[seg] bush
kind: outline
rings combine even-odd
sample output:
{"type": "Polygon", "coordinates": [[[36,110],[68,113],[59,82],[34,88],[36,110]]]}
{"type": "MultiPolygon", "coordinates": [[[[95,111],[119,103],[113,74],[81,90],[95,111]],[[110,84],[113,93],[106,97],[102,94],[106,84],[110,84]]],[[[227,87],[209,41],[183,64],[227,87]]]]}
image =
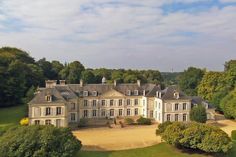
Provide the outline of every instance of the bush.
{"type": "Polygon", "coordinates": [[[131,118],[125,118],[125,123],[129,124],[127,125],[132,125],[134,122],[135,121],[131,118]]]}
{"type": "Polygon", "coordinates": [[[217,127],[211,126],[204,124],[197,123],[193,123],[185,124],[187,123],[174,122],[173,124],[169,125],[161,135],[162,139],[163,139],[168,143],[173,145],[178,146],[200,150],[205,152],[214,153],[222,152],[224,153],[231,149],[232,148],[232,144],[231,140],[226,133],[219,128],[217,127]]]}
{"type": "Polygon", "coordinates": [[[172,124],[172,122],[168,121],[167,121],[163,123],[158,125],[158,129],[156,131],[156,135],[159,135],[164,132],[167,127],[168,126],[172,124]]]}
{"type": "Polygon", "coordinates": [[[24,118],[20,120],[20,125],[25,126],[29,125],[29,118],[24,118]]]}
{"type": "Polygon", "coordinates": [[[190,119],[191,121],[195,121],[201,123],[205,123],[207,120],[207,115],[205,107],[202,105],[198,105],[196,106],[195,106],[191,109],[190,114],[190,119]]]}
{"type": "Polygon", "coordinates": [[[81,118],[79,122],[79,127],[83,127],[87,126],[88,120],[85,118],[81,118]]]}
{"type": "Polygon", "coordinates": [[[140,125],[151,125],[152,124],[151,119],[142,117],[141,116],[138,120],[137,118],[137,123],[140,125]]]}
{"type": "Polygon", "coordinates": [[[231,132],[231,136],[232,140],[236,140],[236,130],[234,130],[231,132]]]}
{"type": "Polygon", "coordinates": [[[51,126],[22,126],[9,129],[0,137],[0,152],[1,156],[9,156],[39,157],[43,156],[58,157],[58,156],[65,157],[71,157],[75,155],[82,146],[80,141],[74,136],[69,128],[58,128],[51,126]]]}

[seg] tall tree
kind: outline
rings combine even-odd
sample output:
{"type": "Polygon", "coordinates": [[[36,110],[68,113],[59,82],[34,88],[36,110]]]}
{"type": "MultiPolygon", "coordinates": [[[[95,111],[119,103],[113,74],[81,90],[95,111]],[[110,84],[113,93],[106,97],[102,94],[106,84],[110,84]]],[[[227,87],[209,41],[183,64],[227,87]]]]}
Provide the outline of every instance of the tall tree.
{"type": "Polygon", "coordinates": [[[223,112],[224,112],[224,116],[227,118],[232,119],[236,119],[236,87],[235,89],[228,94],[228,95],[223,98],[220,104],[220,106],[223,112]]]}
{"type": "Polygon", "coordinates": [[[87,69],[84,71],[83,70],[81,75],[83,75],[81,77],[85,83],[94,83],[95,81],[95,77],[92,71],[87,69]]]}

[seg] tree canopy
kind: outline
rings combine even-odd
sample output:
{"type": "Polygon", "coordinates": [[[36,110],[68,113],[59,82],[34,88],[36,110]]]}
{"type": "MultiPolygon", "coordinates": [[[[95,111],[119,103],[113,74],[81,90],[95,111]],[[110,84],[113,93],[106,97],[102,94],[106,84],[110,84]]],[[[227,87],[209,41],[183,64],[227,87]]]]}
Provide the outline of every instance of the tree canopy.
{"type": "Polygon", "coordinates": [[[200,104],[201,105],[197,105],[192,108],[190,112],[190,120],[193,121],[199,122],[201,123],[205,123],[207,120],[207,115],[206,110],[204,106],[200,104]]]}

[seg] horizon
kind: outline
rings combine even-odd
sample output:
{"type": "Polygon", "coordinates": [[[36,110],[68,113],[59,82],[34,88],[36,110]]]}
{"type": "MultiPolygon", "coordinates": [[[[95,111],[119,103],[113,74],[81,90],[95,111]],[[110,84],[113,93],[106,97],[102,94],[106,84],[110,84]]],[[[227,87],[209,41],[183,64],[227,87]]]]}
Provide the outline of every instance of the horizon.
{"type": "Polygon", "coordinates": [[[19,48],[27,52],[37,60],[45,57],[48,61],[57,60],[63,63],[78,60],[87,68],[128,69],[133,69],[142,70],[147,69],[158,70],[161,72],[181,72],[191,66],[212,71],[223,71],[225,62],[236,58],[236,0],[152,0],[146,1],[102,0],[98,2],[91,0],[72,0],[69,2],[65,0],[42,0],[37,2],[29,0],[17,1],[19,0],[2,0],[0,3],[0,47],[7,46],[19,48]]]}

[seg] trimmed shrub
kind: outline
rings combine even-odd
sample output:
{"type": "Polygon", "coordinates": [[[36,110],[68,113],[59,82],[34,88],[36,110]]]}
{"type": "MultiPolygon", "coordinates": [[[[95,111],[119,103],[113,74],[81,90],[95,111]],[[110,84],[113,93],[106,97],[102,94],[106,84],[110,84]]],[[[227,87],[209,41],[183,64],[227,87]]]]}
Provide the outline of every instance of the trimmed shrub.
{"type": "Polygon", "coordinates": [[[158,125],[158,129],[156,131],[156,135],[159,135],[164,132],[167,127],[173,123],[169,121],[167,121],[163,123],[158,125]]]}
{"type": "Polygon", "coordinates": [[[231,132],[231,136],[232,140],[236,140],[236,130],[234,130],[231,132]]]}
{"type": "Polygon", "coordinates": [[[207,115],[205,107],[202,105],[198,105],[196,106],[195,106],[191,109],[190,114],[190,119],[191,121],[195,121],[201,123],[205,123],[207,120],[207,115]]]}
{"type": "Polygon", "coordinates": [[[132,125],[134,122],[135,121],[131,118],[125,118],[125,123],[129,125],[132,125]]]}
{"type": "Polygon", "coordinates": [[[139,118],[139,120],[138,118],[136,122],[140,125],[151,125],[152,124],[151,119],[142,117],[139,118]]]}
{"type": "Polygon", "coordinates": [[[20,125],[25,126],[29,125],[29,118],[24,118],[20,120],[20,125]]]}
{"type": "Polygon", "coordinates": [[[74,136],[69,128],[59,128],[51,126],[38,126],[22,126],[9,129],[0,137],[0,152],[1,156],[9,156],[14,157],[12,156],[25,157],[40,157],[44,156],[57,157],[59,156],[64,157],[73,157],[80,149],[82,145],[80,141],[74,136]]]}

